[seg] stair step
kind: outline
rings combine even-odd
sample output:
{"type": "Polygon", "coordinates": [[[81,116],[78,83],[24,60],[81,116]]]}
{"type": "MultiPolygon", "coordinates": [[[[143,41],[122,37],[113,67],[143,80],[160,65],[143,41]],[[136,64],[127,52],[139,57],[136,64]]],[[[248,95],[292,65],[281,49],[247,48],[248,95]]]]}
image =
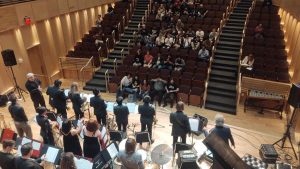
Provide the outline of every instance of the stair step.
{"type": "Polygon", "coordinates": [[[83,90],[92,91],[95,89],[97,89],[101,92],[106,92],[106,87],[94,86],[87,85],[83,87],[83,90]]]}
{"type": "Polygon", "coordinates": [[[233,56],[234,55],[239,57],[240,53],[239,51],[235,51],[225,50],[218,50],[218,48],[215,52],[215,54],[219,54],[229,56],[233,56]]]}
{"type": "Polygon", "coordinates": [[[220,65],[212,64],[211,68],[217,70],[228,71],[237,72],[238,68],[237,64],[236,66],[226,65],[220,65]]]}
{"type": "Polygon", "coordinates": [[[244,27],[244,23],[240,23],[230,22],[230,19],[226,24],[226,26],[231,26],[244,27]]]}
{"type": "MultiPolygon", "coordinates": [[[[114,59],[110,58],[106,60],[102,63],[104,64],[113,65],[114,63],[114,59]]],[[[118,65],[122,64],[122,61],[120,60],[116,60],[116,61],[118,65]]]]}
{"type": "Polygon", "coordinates": [[[206,99],[206,102],[213,103],[217,105],[220,105],[232,108],[236,108],[236,98],[232,98],[226,97],[215,95],[209,94],[206,99]]]}
{"type": "Polygon", "coordinates": [[[236,19],[231,19],[229,20],[228,21],[228,22],[241,23],[243,23],[244,25],[245,21],[246,20],[236,19]]]}
{"type": "Polygon", "coordinates": [[[208,91],[207,89],[207,94],[211,94],[216,95],[232,98],[236,98],[236,93],[235,92],[231,92],[222,90],[214,89],[209,89],[208,91]]]}
{"type": "Polygon", "coordinates": [[[239,47],[240,49],[241,45],[241,42],[234,42],[230,41],[220,40],[218,43],[218,45],[222,45],[235,47],[239,47]]]}
{"type": "Polygon", "coordinates": [[[237,37],[234,37],[221,35],[219,38],[220,41],[228,41],[241,43],[241,38],[237,37]]]}
{"type": "Polygon", "coordinates": [[[229,56],[219,55],[215,55],[215,57],[213,58],[218,59],[227,60],[238,61],[239,59],[239,57],[229,56]]]}
{"type": "MultiPolygon", "coordinates": [[[[117,55],[121,55],[121,50],[115,50],[110,53],[110,54],[117,55]]],[[[125,54],[129,54],[127,53],[129,52],[124,50],[123,53],[125,54]]]]}
{"type": "Polygon", "coordinates": [[[140,22],[141,21],[137,21],[131,20],[130,19],[129,24],[137,24],[137,26],[140,22]]]}
{"type": "Polygon", "coordinates": [[[235,115],[236,113],[236,108],[231,108],[218,105],[213,104],[206,102],[205,104],[205,108],[208,109],[212,110],[226,113],[233,114],[235,115]]]}
{"type": "Polygon", "coordinates": [[[223,29],[223,30],[226,29],[238,31],[243,31],[244,27],[245,26],[231,26],[225,25],[223,29]]]}
{"type": "Polygon", "coordinates": [[[233,14],[232,12],[230,16],[242,16],[246,17],[247,14],[243,13],[239,13],[233,12],[233,14]]]}
{"type": "Polygon", "coordinates": [[[222,70],[224,71],[220,70],[216,70],[212,69],[210,73],[211,76],[225,77],[228,78],[233,79],[233,80],[237,78],[237,72],[226,71],[222,70]]]}
{"type": "Polygon", "coordinates": [[[246,16],[232,15],[230,15],[229,17],[229,21],[231,19],[246,20],[246,16]]]}
{"type": "Polygon", "coordinates": [[[134,43],[130,43],[128,44],[128,42],[120,42],[116,44],[117,46],[128,47],[128,45],[131,45],[131,46],[135,44],[134,43]]]}
{"type": "Polygon", "coordinates": [[[226,66],[224,65],[233,66],[238,66],[239,62],[237,61],[230,61],[226,60],[214,59],[213,62],[213,64],[220,65],[226,66]]]}
{"type": "Polygon", "coordinates": [[[233,9],[233,13],[239,13],[244,14],[248,14],[249,10],[249,8],[239,8],[237,7],[233,9]]]}
{"type": "Polygon", "coordinates": [[[236,85],[237,81],[238,80],[235,80],[223,77],[214,76],[210,76],[209,81],[212,82],[219,82],[229,84],[236,85]]]}
{"type": "Polygon", "coordinates": [[[114,65],[112,64],[103,64],[101,67],[105,69],[114,69],[114,65]]]}
{"type": "Polygon", "coordinates": [[[242,37],[242,33],[239,34],[229,33],[223,31],[221,35],[220,34],[220,39],[222,37],[235,38],[239,38],[241,42],[242,37]]]}
{"type": "Polygon", "coordinates": [[[103,80],[99,79],[92,79],[87,82],[85,83],[88,85],[93,86],[97,86],[106,87],[106,83],[104,79],[103,80]]]}
{"type": "Polygon", "coordinates": [[[225,50],[236,51],[240,51],[240,48],[238,47],[229,46],[223,45],[219,45],[218,44],[217,49],[221,50],[225,50]]]}
{"type": "Polygon", "coordinates": [[[230,92],[236,93],[236,85],[229,84],[225,84],[221,82],[217,82],[209,81],[208,84],[208,90],[215,89],[222,90],[230,92]]]}
{"type": "MultiPolygon", "coordinates": [[[[93,77],[93,79],[96,79],[105,80],[105,75],[103,74],[95,74],[93,77]]],[[[113,77],[109,76],[109,80],[110,79],[113,77]]]]}

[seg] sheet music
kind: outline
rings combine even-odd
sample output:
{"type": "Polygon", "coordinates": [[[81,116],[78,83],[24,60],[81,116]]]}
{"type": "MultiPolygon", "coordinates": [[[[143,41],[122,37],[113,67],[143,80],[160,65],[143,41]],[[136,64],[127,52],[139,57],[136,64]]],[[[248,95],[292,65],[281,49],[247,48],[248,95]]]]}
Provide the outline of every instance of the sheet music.
{"type": "Polygon", "coordinates": [[[189,118],[189,120],[191,131],[198,132],[199,130],[199,119],[189,118]]]}
{"type": "Polygon", "coordinates": [[[47,152],[45,157],[45,161],[52,163],[55,163],[55,161],[59,151],[59,149],[51,147],[48,147],[47,152]]]}
{"type": "Polygon", "coordinates": [[[107,148],[107,150],[111,158],[112,159],[113,159],[117,156],[118,152],[117,148],[116,148],[114,143],[110,144],[107,148]]]}
{"type": "Polygon", "coordinates": [[[21,144],[22,145],[26,144],[27,143],[31,143],[33,141],[25,137],[23,137],[21,144]]]}
{"type": "Polygon", "coordinates": [[[77,169],[92,169],[93,167],[93,163],[92,163],[89,161],[85,159],[81,158],[79,159],[75,158],[75,164],[77,169]]]}
{"type": "Polygon", "coordinates": [[[40,150],[41,144],[41,143],[34,141],[32,143],[32,148],[35,150],[40,150]]]}
{"type": "Polygon", "coordinates": [[[199,158],[208,150],[207,147],[203,144],[202,140],[195,140],[195,145],[193,147],[194,150],[196,150],[198,158],[199,158]]]}

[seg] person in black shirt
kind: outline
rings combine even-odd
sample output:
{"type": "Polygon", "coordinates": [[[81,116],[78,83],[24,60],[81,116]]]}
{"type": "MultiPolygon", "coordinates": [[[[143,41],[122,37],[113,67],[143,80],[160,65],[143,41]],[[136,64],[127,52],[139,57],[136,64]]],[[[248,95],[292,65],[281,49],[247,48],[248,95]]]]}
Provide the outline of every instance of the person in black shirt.
{"type": "Polygon", "coordinates": [[[81,98],[78,88],[78,83],[74,82],[73,82],[70,89],[69,97],[71,100],[73,107],[73,111],[74,109],[76,119],[79,119],[84,117],[84,114],[81,109],[82,105],[86,100],[86,98],[81,98]]]}
{"type": "Polygon", "coordinates": [[[32,132],[31,127],[28,123],[28,119],[24,111],[24,108],[20,105],[17,103],[17,99],[15,95],[16,94],[11,94],[9,97],[10,102],[11,100],[11,104],[8,108],[9,111],[13,120],[19,136],[22,137],[23,137],[25,132],[27,138],[32,138],[32,132]]]}
{"type": "Polygon", "coordinates": [[[0,152],[0,168],[5,169],[16,169],[14,161],[15,157],[11,153],[14,147],[15,143],[15,141],[11,140],[4,140],[2,144],[3,148],[2,152],[0,152]]]}
{"type": "Polygon", "coordinates": [[[123,131],[126,132],[127,127],[128,123],[128,119],[129,111],[128,107],[123,105],[122,102],[123,104],[123,99],[122,97],[118,97],[116,101],[118,105],[114,106],[114,110],[113,110],[116,117],[116,121],[118,128],[119,131],[123,131]]]}
{"type": "Polygon", "coordinates": [[[44,144],[55,145],[52,130],[51,125],[46,114],[47,113],[47,109],[44,107],[38,107],[37,110],[38,115],[36,117],[37,122],[40,127],[41,127],[40,132],[40,134],[43,138],[44,144]]]}
{"type": "Polygon", "coordinates": [[[176,102],[177,97],[177,93],[179,90],[179,89],[175,83],[173,79],[170,79],[169,83],[165,86],[166,94],[165,92],[164,99],[164,106],[163,104],[164,108],[167,104],[167,100],[169,99],[170,101],[170,105],[172,109],[174,102],[175,100],[176,102]]]}
{"type": "Polygon", "coordinates": [[[53,103],[53,99],[55,94],[58,89],[59,91],[59,86],[60,86],[58,82],[60,80],[56,80],[55,79],[54,84],[53,86],[49,86],[47,89],[46,94],[49,95],[49,103],[54,109],[55,107],[53,103]]]}
{"type": "Polygon", "coordinates": [[[27,79],[28,79],[26,83],[25,84],[26,89],[27,89],[30,94],[31,100],[33,101],[35,109],[40,106],[46,107],[44,98],[41,91],[42,90],[40,86],[41,85],[41,81],[39,79],[35,78],[33,73],[28,73],[27,75],[27,79]]]}
{"type": "Polygon", "coordinates": [[[90,100],[90,106],[94,108],[94,113],[96,116],[98,123],[103,125],[106,126],[106,122],[107,112],[106,110],[107,106],[104,101],[101,97],[99,93],[101,92],[97,89],[95,89],[93,90],[94,98],[93,96],[90,100]]]}
{"type": "Polygon", "coordinates": [[[57,114],[62,116],[62,117],[66,119],[67,117],[67,101],[68,97],[65,94],[64,90],[62,89],[60,89],[62,82],[60,80],[56,80],[55,82],[55,86],[57,90],[54,93],[53,98],[53,102],[55,109],[56,107],[57,113],[57,114]]]}
{"type": "Polygon", "coordinates": [[[143,66],[144,60],[143,61],[144,58],[142,54],[141,55],[141,51],[140,48],[137,52],[137,53],[134,58],[133,66],[137,66],[138,67],[143,66]]]}
{"type": "Polygon", "coordinates": [[[146,129],[147,126],[147,130],[149,133],[152,144],[154,140],[152,140],[152,126],[155,114],[155,110],[150,104],[151,99],[150,96],[145,96],[143,100],[144,104],[139,106],[138,109],[139,114],[141,115],[140,118],[141,126],[141,130],[143,133],[146,129]]]}
{"type": "Polygon", "coordinates": [[[172,131],[171,135],[173,136],[173,148],[175,147],[175,143],[178,141],[178,137],[181,137],[182,141],[182,143],[186,143],[186,136],[189,132],[190,135],[191,131],[189,121],[187,116],[183,113],[184,107],[184,103],[180,101],[179,101],[176,106],[176,112],[170,114],[170,123],[172,123],[172,131]]]}
{"type": "Polygon", "coordinates": [[[40,159],[34,160],[30,158],[32,155],[33,150],[32,149],[32,145],[29,143],[27,143],[23,145],[22,144],[21,151],[22,156],[15,159],[15,163],[16,169],[44,169],[44,167],[42,167],[44,162],[40,159]]]}
{"type": "Polygon", "coordinates": [[[204,4],[200,4],[200,5],[197,11],[198,11],[197,14],[199,17],[204,18],[206,15],[208,11],[203,5],[204,4]]]}
{"type": "Polygon", "coordinates": [[[156,78],[151,80],[152,84],[151,83],[151,88],[150,93],[151,101],[152,103],[157,95],[158,98],[157,99],[159,107],[160,105],[161,107],[161,102],[164,94],[165,92],[165,87],[166,81],[160,78],[156,78]]]}

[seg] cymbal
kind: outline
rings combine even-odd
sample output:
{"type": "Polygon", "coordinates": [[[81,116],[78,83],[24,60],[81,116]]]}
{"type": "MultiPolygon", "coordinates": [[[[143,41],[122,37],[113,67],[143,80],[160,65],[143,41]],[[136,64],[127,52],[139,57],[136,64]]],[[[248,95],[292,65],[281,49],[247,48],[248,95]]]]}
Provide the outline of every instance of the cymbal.
{"type": "Polygon", "coordinates": [[[165,144],[161,144],[157,146],[152,150],[151,154],[151,158],[154,163],[161,165],[167,164],[172,158],[173,156],[173,151],[171,147],[169,145],[165,144]]]}

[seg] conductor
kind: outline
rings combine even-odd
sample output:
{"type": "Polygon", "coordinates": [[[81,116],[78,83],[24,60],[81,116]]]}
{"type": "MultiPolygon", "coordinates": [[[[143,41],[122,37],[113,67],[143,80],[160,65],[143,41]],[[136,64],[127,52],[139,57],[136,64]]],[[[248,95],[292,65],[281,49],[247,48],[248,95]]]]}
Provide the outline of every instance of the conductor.
{"type": "Polygon", "coordinates": [[[155,110],[150,104],[151,99],[150,96],[146,95],[143,100],[144,104],[139,106],[138,109],[139,114],[141,115],[140,118],[141,126],[141,130],[143,133],[146,129],[146,127],[149,134],[152,144],[154,141],[152,138],[152,126],[155,114],[155,110]]]}
{"type": "Polygon", "coordinates": [[[171,133],[173,137],[173,148],[174,148],[176,141],[177,143],[178,137],[181,137],[182,141],[182,143],[186,143],[186,134],[190,134],[191,132],[189,121],[187,116],[183,113],[184,107],[184,103],[181,101],[179,101],[176,106],[176,112],[170,114],[170,123],[172,123],[172,133],[171,133]]]}

